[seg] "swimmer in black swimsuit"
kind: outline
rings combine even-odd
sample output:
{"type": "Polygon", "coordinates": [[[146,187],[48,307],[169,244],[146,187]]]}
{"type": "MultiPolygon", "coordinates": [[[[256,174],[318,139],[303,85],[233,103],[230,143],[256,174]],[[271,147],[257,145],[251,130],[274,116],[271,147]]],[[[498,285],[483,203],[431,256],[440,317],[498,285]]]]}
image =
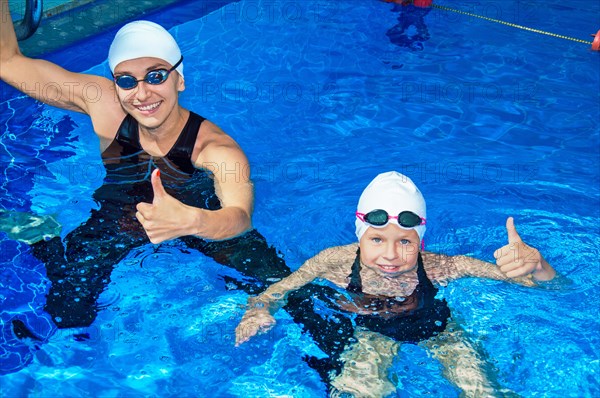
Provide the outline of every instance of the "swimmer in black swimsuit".
{"type": "MultiPolygon", "coordinates": [[[[195,168],[190,159],[200,126],[205,119],[190,111],[189,118],[175,144],[164,157],[154,157],[145,152],[139,143],[137,122],[130,115],[124,119],[115,139],[102,154],[106,174],[103,185],[94,192],[93,198],[99,205],[99,210],[93,210],[90,219],[62,239],[56,237],[31,245],[34,255],[46,265],[47,276],[52,283],[47,298],[45,309],[53,318],[59,328],[67,328],[88,326],[95,320],[97,309],[96,301],[110,280],[112,270],[133,248],[150,243],[141,224],[135,218],[137,203],[153,201],[153,190],[149,181],[152,170],[161,169],[161,181],[165,190],[186,205],[215,211],[222,207],[215,192],[213,177],[208,171],[195,168]]],[[[258,292],[268,279],[277,280],[289,274],[289,269],[257,231],[253,230],[230,240],[210,242],[197,237],[187,236],[180,238],[188,247],[199,250],[219,262],[235,268],[247,276],[254,277],[257,282],[247,288],[258,292]]]]}
{"type": "Polygon", "coordinates": [[[468,396],[493,396],[498,390],[483,370],[484,364],[474,347],[462,338],[462,331],[447,327],[452,318],[445,300],[436,299],[437,289],[433,284],[442,285],[462,277],[478,277],[515,282],[530,286],[535,285],[535,280],[552,280],[556,272],[543,258],[537,250],[523,243],[514,226],[512,217],[507,220],[509,244],[496,252],[497,265],[464,256],[448,256],[422,251],[421,244],[426,225],[426,208],[424,198],[409,178],[396,172],[379,174],[361,194],[356,215],[356,234],[360,242],[327,249],[307,261],[290,276],[272,285],[260,295],[249,299],[249,306],[236,330],[236,345],[241,344],[256,334],[267,331],[275,324],[274,313],[300,290],[315,279],[325,279],[339,288],[335,295],[320,299],[335,311],[335,317],[344,336],[343,347],[336,351],[330,347],[340,344],[340,339],[330,342],[320,336],[313,336],[324,352],[336,352],[324,360],[313,360],[332,386],[332,394],[349,393],[357,396],[382,397],[395,392],[395,386],[387,378],[387,370],[397,352],[400,343],[417,343],[426,346],[443,363],[447,377],[468,396]]]}
{"type": "Polygon", "coordinates": [[[256,274],[264,272],[264,279],[271,276],[280,277],[290,271],[252,228],[253,191],[248,160],[236,142],[216,125],[182,107],[178,100],[179,93],[185,89],[183,57],[175,40],[164,28],[152,22],[138,21],[127,24],[118,31],[109,49],[108,62],[113,78],[69,72],[49,62],[25,57],[19,51],[6,1],[2,0],[3,23],[1,27],[0,67],[2,80],[39,100],[60,108],[84,113],[90,116],[94,130],[100,139],[100,148],[106,172],[104,184],[94,192],[93,198],[99,206],[85,223],[70,233],[62,240],[58,237],[32,244],[33,254],[45,263],[52,284],[45,307],[58,327],[88,326],[95,319],[96,300],[110,279],[111,270],[133,247],[180,238],[190,245],[231,266],[256,274]],[[259,239],[264,251],[269,250],[271,261],[233,264],[229,260],[233,255],[216,254],[222,246],[231,247],[243,239],[259,239]],[[71,88],[51,93],[31,90],[27,87],[42,85],[71,88]],[[92,98],[81,88],[93,86],[100,94],[92,98]]]}
{"type": "MultiPolygon", "coordinates": [[[[252,229],[253,189],[247,157],[235,141],[211,121],[190,118],[190,112],[179,104],[179,93],[185,90],[183,55],[173,37],[162,26],[146,21],[136,21],[128,24],[118,31],[109,50],[108,58],[112,79],[94,75],[73,73],[47,61],[29,58],[20,54],[6,0],[0,0],[2,5],[2,19],[7,22],[1,25],[0,70],[2,80],[36,99],[56,107],[89,115],[107,166],[111,167],[106,155],[111,154],[120,162],[121,153],[109,147],[117,139],[117,132],[133,125],[134,134],[131,149],[125,141],[119,143],[132,157],[131,162],[136,164],[135,150],[143,151],[155,161],[145,166],[163,165],[159,159],[175,156],[183,157],[188,164],[180,167],[208,171],[221,207],[213,210],[203,207],[189,205],[176,198],[163,187],[160,177],[155,174],[145,189],[151,188],[148,195],[135,194],[124,199],[111,197],[110,190],[103,190],[109,195],[100,199],[131,202],[134,197],[146,199],[134,204],[132,213],[141,225],[144,233],[153,244],[185,236],[194,236],[210,240],[223,240],[238,236],[252,229]],[[90,98],[87,92],[91,86],[98,94],[90,98]],[[39,91],[31,87],[53,87],[53,89],[39,91]],[[190,129],[190,134],[180,138],[183,131],[190,129]],[[174,153],[183,147],[186,153],[174,153]],[[177,140],[190,138],[185,142],[177,140]]],[[[122,181],[133,184],[129,192],[135,192],[142,180],[122,181]]],[[[149,179],[152,168],[144,170],[143,177],[149,179]]],[[[162,170],[170,178],[173,167],[162,170]]]]}
{"type": "MultiPolygon", "coordinates": [[[[17,238],[25,237],[36,257],[44,262],[51,284],[44,307],[58,328],[86,327],[94,321],[98,310],[97,299],[109,282],[113,267],[135,247],[177,239],[243,274],[245,278],[232,282],[249,293],[259,293],[269,284],[290,274],[290,270],[278,254],[252,226],[253,194],[249,163],[244,153],[234,140],[213,123],[182,107],[178,101],[179,93],[185,89],[182,54],[173,37],[161,26],[145,20],[128,23],[117,33],[109,51],[108,61],[113,78],[71,72],[47,61],[29,58],[20,54],[6,0],[0,0],[2,21],[0,25],[0,76],[2,80],[36,99],[56,107],[89,115],[98,138],[106,173],[104,184],[92,195],[98,206],[87,221],[61,239],[55,222],[49,218],[24,216],[9,212],[1,212],[0,224],[9,229],[9,236],[17,238]],[[45,226],[38,237],[7,224],[16,220],[26,221],[30,227],[45,226]],[[93,87],[98,95],[91,97],[86,93],[93,87]],[[30,87],[48,87],[41,91],[30,87]]],[[[14,336],[13,342],[26,338],[38,340],[35,326],[44,322],[29,322],[30,317],[21,317],[0,325],[2,334],[14,336]]],[[[299,290],[298,303],[289,309],[295,320],[325,330],[338,331],[320,319],[311,320],[310,294],[299,290]]],[[[0,374],[17,371],[32,360],[33,354],[15,351],[14,358],[23,358],[20,363],[0,364],[0,374]]]]}

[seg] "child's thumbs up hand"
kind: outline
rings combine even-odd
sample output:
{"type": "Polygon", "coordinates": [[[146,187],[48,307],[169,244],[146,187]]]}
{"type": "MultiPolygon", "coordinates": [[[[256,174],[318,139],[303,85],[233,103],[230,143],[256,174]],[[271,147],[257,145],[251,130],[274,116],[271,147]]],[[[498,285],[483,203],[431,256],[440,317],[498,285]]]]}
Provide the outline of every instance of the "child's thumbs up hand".
{"type": "Polygon", "coordinates": [[[508,217],[506,223],[506,227],[508,239],[508,244],[495,251],[494,255],[497,264],[500,269],[507,277],[512,278],[533,274],[544,270],[542,263],[543,259],[538,250],[524,243],[517,231],[512,217],[508,217]]]}
{"type": "Polygon", "coordinates": [[[506,226],[509,244],[512,243],[522,242],[522,240],[515,227],[513,217],[508,217],[506,222],[506,226]]]}

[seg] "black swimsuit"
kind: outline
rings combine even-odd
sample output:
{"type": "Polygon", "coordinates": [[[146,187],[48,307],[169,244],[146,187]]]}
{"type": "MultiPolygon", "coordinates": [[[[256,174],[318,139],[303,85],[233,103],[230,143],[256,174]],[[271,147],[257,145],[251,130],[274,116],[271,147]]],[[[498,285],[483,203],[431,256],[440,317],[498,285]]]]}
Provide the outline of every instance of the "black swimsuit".
{"type": "Polygon", "coordinates": [[[360,254],[358,250],[350,276],[350,282],[347,288],[354,303],[360,311],[355,318],[356,325],[364,327],[368,329],[388,336],[398,341],[415,343],[429,338],[443,331],[447,325],[447,321],[450,316],[450,311],[445,300],[435,299],[438,290],[427,277],[423,264],[421,254],[419,253],[417,266],[418,284],[413,292],[409,296],[401,298],[367,294],[362,291],[362,282],[360,274],[361,267],[360,262],[360,254]]]}
{"type": "Polygon", "coordinates": [[[362,292],[362,282],[360,276],[360,256],[358,251],[352,267],[349,285],[343,293],[328,286],[310,284],[289,294],[287,301],[289,306],[303,307],[307,304],[315,306],[314,312],[319,316],[306,316],[302,319],[294,318],[295,322],[304,324],[304,329],[309,331],[321,350],[328,354],[329,358],[319,358],[311,356],[305,358],[311,367],[318,371],[322,379],[328,383],[334,375],[339,374],[344,365],[340,355],[355,341],[354,332],[356,327],[360,326],[406,343],[416,343],[429,338],[444,330],[451,314],[445,300],[436,299],[437,289],[426,276],[420,253],[418,260],[418,285],[414,292],[401,302],[392,297],[376,296],[362,292]],[[350,312],[344,309],[349,302],[362,307],[366,311],[350,312]]]}
{"type": "MultiPolygon", "coordinates": [[[[191,175],[197,170],[191,160],[192,155],[200,126],[205,119],[191,111],[189,117],[172,149],[163,157],[153,157],[147,154],[141,146],[139,138],[139,127],[137,122],[131,115],[127,115],[121,124],[114,140],[101,155],[108,171],[114,172],[115,169],[109,166],[116,164],[123,164],[124,159],[130,158],[129,163],[136,166],[138,171],[143,171],[149,163],[155,163],[160,168],[162,173],[175,176],[179,175],[183,177],[191,175]]],[[[117,177],[120,173],[110,176],[112,178],[117,177]]]]}
{"type": "MultiPolygon", "coordinates": [[[[143,187],[135,185],[135,189],[126,189],[135,195],[135,200],[150,202],[152,198],[152,191],[147,182],[153,169],[158,167],[161,171],[161,180],[167,191],[183,203],[192,206],[215,210],[220,208],[220,202],[214,192],[214,182],[208,172],[195,167],[191,159],[200,126],[205,119],[191,111],[189,117],[174,145],[164,157],[154,157],[145,152],[140,144],[138,123],[131,115],[127,115],[123,121],[114,140],[102,154],[102,158],[107,172],[104,184],[124,184],[130,186],[142,181],[143,187]]],[[[127,201],[131,202],[130,196],[127,201]]]]}
{"type": "MultiPolygon", "coordinates": [[[[59,328],[83,327],[91,324],[97,316],[97,299],[110,281],[111,270],[134,248],[149,243],[145,231],[135,216],[137,204],[141,202],[152,203],[153,192],[150,180],[151,171],[158,166],[161,171],[161,180],[168,193],[185,204],[205,209],[216,210],[222,206],[215,190],[212,175],[208,171],[195,168],[191,160],[192,153],[203,118],[190,111],[190,116],[178,139],[165,157],[153,157],[145,152],[139,143],[139,130],[137,121],[129,115],[123,120],[114,140],[101,155],[106,171],[103,185],[94,192],[93,197],[100,207],[92,210],[90,218],[62,240],[58,237],[32,245],[33,254],[46,265],[47,276],[52,283],[46,300],[45,309],[52,317],[59,328]]],[[[252,279],[231,280],[227,275],[222,278],[252,294],[260,292],[269,282],[289,275],[290,271],[278,254],[255,229],[230,240],[212,242],[192,236],[178,238],[190,248],[198,250],[219,262],[235,269],[252,279]]]]}

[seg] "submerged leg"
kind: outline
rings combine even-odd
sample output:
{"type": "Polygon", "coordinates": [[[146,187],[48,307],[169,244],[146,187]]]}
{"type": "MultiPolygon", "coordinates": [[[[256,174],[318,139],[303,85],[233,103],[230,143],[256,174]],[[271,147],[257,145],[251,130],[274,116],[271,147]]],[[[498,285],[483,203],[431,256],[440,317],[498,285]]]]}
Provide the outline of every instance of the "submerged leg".
{"type": "Polygon", "coordinates": [[[390,381],[388,374],[393,362],[397,355],[400,347],[400,343],[391,338],[369,330],[358,327],[355,333],[356,342],[348,347],[340,357],[343,367],[340,374],[333,378],[331,382],[332,388],[330,392],[330,397],[343,397],[345,393],[357,398],[362,397],[369,398],[386,397],[396,392],[396,385],[390,381]]]}
{"type": "Polygon", "coordinates": [[[93,211],[90,219],[65,237],[64,241],[57,237],[44,241],[40,241],[31,246],[34,256],[45,264],[47,276],[51,283],[44,309],[51,315],[58,328],[87,327],[95,320],[98,310],[97,300],[110,281],[110,275],[115,265],[123,259],[132,248],[148,242],[143,233],[132,229],[125,231],[121,230],[121,220],[114,215],[108,215],[104,212],[93,211]]]}
{"type": "Polygon", "coordinates": [[[489,365],[484,359],[477,346],[467,338],[463,329],[455,321],[451,321],[442,333],[423,342],[421,344],[428,348],[430,352],[443,366],[443,373],[446,378],[461,390],[461,397],[471,397],[475,398],[486,397],[519,397],[516,393],[500,387],[492,375],[489,365]]]}
{"type": "Polygon", "coordinates": [[[346,347],[354,342],[354,326],[348,318],[321,308],[336,297],[336,291],[330,287],[314,284],[309,284],[289,294],[286,304],[283,308],[293,317],[294,322],[302,326],[302,331],[308,333],[316,344],[327,356],[326,358],[319,358],[308,356],[304,358],[310,367],[317,371],[329,391],[331,379],[340,373],[343,365],[340,358],[346,347]]]}

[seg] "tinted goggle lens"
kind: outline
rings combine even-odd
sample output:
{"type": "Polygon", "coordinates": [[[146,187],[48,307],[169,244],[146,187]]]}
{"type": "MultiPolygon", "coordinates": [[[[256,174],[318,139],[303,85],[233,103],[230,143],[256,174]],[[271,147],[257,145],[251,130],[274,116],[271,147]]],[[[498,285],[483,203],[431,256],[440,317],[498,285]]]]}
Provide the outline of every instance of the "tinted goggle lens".
{"type": "Polygon", "coordinates": [[[382,226],[386,224],[387,224],[389,218],[387,212],[383,210],[375,210],[368,213],[364,215],[364,221],[372,225],[378,226],[382,226]]]}
{"type": "MultiPolygon", "coordinates": [[[[141,80],[149,84],[156,85],[162,84],[167,78],[169,74],[169,71],[165,69],[160,69],[148,72],[145,77],[141,80]]],[[[132,76],[128,75],[122,75],[115,78],[116,84],[121,88],[126,90],[135,88],[139,81],[132,76]]]]}
{"type": "Polygon", "coordinates": [[[402,212],[398,215],[398,223],[402,226],[406,228],[412,228],[416,226],[421,225],[422,221],[421,217],[416,214],[412,212],[406,211],[402,212]]]}
{"type": "MultiPolygon", "coordinates": [[[[420,225],[425,222],[421,218],[421,217],[414,213],[409,211],[402,211],[398,216],[392,218],[397,218],[399,224],[403,227],[408,228],[412,228],[416,226],[420,225]]],[[[364,215],[364,221],[372,225],[377,226],[382,226],[386,225],[390,217],[386,211],[378,209],[379,210],[374,210],[364,215]]]]}

